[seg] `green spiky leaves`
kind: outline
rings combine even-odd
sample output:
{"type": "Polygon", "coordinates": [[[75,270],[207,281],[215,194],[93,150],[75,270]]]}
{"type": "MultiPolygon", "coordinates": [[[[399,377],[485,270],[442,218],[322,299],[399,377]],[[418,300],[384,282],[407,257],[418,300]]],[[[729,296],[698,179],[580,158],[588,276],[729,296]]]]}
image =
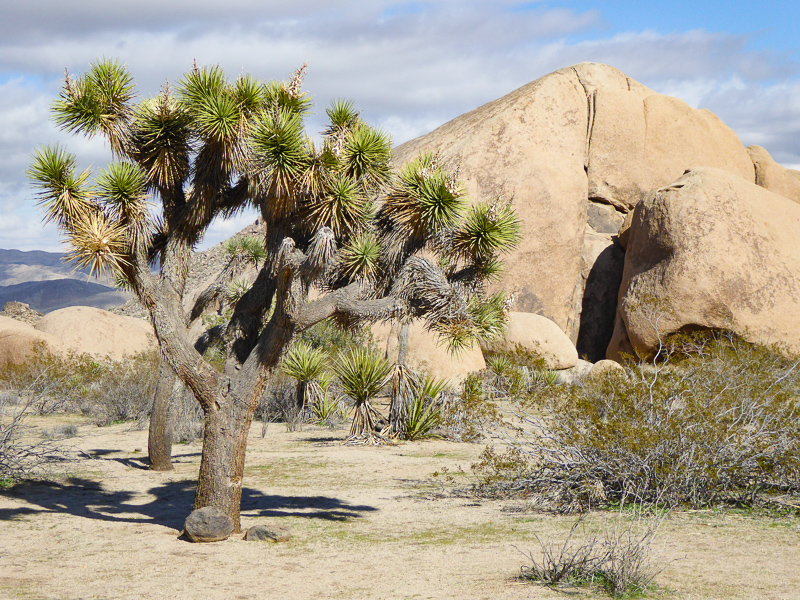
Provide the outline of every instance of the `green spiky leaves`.
{"type": "Polygon", "coordinates": [[[326,136],[334,136],[339,132],[351,130],[358,124],[360,120],[358,111],[356,110],[353,102],[349,100],[338,99],[333,101],[330,107],[326,111],[330,124],[324,133],[326,136]]]}
{"type": "Polygon", "coordinates": [[[387,382],[392,366],[381,356],[364,347],[357,347],[340,357],[334,366],[334,370],[345,393],[349,396],[358,404],[367,402],[376,395],[387,382]]]}
{"type": "Polygon", "coordinates": [[[349,281],[365,281],[371,283],[375,281],[379,274],[381,250],[381,246],[375,233],[364,231],[358,234],[345,245],[340,254],[342,276],[349,281]]]}
{"type": "Polygon", "coordinates": [[[377,190],[388,182],[390,178],[391,138],[384,132],[375,129],[365,124],[361,124],[349,131],[344,140],[340,158],[343,164],[343,172],[360,183],[366,190],[377,190]]]}
{"type": "Polygon", "coordinates": [[[76,79],[71,79],[68,73],[58,99],[54,103],[52,107],[56,124],[64,130],[75,133],[79,132],[91,137],[102,131],[107,138],[114,153],[123,154],[127,138],[127,121],[130,111],[129,103],[134,95],[133,78],[119,61],[103,60],[92,64],[89,71],[76,79]]]}
{"type": "Polygon", "coordinates": [[[521,238],[521,222],[511,207],[510,203],[499,198],[490,203],[482,203],[471,207],[460,227],[455,230],[449,240],[450,246],[449,250],[452,256],[472,262],[480,262],[490,260],[498,254],[508,252],[518,245],[521,238]]]}
{"type": "Polygon", "coordinates": [[[111,164],[98,178],[94,187],[87,183],[89,171],[75,176],[76,158],[61,148],[48,146],[36,152],[27,174],[38,191],[39,205],[44,208],[46,221],[54,221],[67,236],[71,249],[65,258],[80,268],[89,269],[90,275],[116,277],[128,262],[131,245],[140,239],[148,239],[151,225],[147,208],[145,175],[137,165],[125,162],[111,164]]]}
{"type": "Polygon", "coordinates": [[[122,215],[128,214],[138,205],[143,204],[146,196],[146,180],[144,172],[138,165],[127,162],[111,163],[96,179],[96,189],[99,196],[106,204],[112,206],[114,211],[122,215]]]}
{"type": "Polygon", "coordinates": [[[147,240],[151,230],[151,221],[148,210],[146,173],[137,165],[129,162],[111,163],[97,178],[95,187],[98,198],[108,211],[110,221],[127,228],[133,242],[143,237],[147,240]]]}
{"type": "Polygon", "coordinates": [[[144,101],[135,108],[132,127],[133,150],[132,154],[146,172],[148,183],[162,189],[173,189],[180,186],[188,178],[190,171],[191,135],[191,117],[178,101],[173,98],[167,88],[159,96],[144,101]]]}
{"type": "Polygon", "coordinates": [[[306,342],[302,341],[298,341],[286,355],[281,365],[281,370],[291,377],[302,383],[309,383],[322,377],[326,369],[328,358],[324,351],[318,348],[315,348],[306,342]]]}
{"type": "Polygon", "coordinates": [[[85,171],[79,175],[75,174],[77,162],[75,155],[69,153],[60,146],[48,146],[35,152],[33,161],[26,174],[37,191],[38,205],[44,209],[46,222],[55,222],[61,227],[65,227],[70,223],[87,215],[91,209],[90,199],[91,197],[90,188],[87,182],[89,172],[85,171]]]}
{"type": "Polygon", "coordinates": [[[300,116],[304,116],[310,112],[312,104],[310,99],[306,93],[301,90],[306,66],[307,65],[303,65],[295,71],[292,78],[289,82],[282,82],[272,81],[266,84],[264,88],[267,103],[276,110],[287,110],[300,116]]]}
{"type": "Polygon", "coordinates": [[[392,185],[381,211],[383,218],[389,222],[388,226],[403,237],[412,237],[426,239],[445,229],[454,227],[465,206],[464,191],[457,179],[440,165],[438,156],[428,153],[423,153],[416,159],[404,166],[397,179],[392,185]]]}
{"type": "Polygon", "coordinates": [[[338,239],[349,236],[364,223],[366,215],[366,201],[356,181],[351,177],[342,173],[336,173],[331,178],[323,193],[311,201],[304,212],[304,222],[308,231],[316,231],[322,227],[330,227],[338,239]]]}
{"type": "Polygon", "coordinates": [[[276,113],[269,111],[260,113],[256,118],[251,136],[251,141],[254,154],[254,166],[252,191],[253,195],[267,203],[267,212],[273,219],[277,220],[287,217],[297,207],[298,199],[294,192],[296,182],[302,173],[302,168],[306,164],[307,152],[306,140],[301,117],[296,113],[286,109],[282,109],[276,113]]]}
{"type": "Polygon", "coordinates": [[[226,254],[231,258],[237,257],[242,258],[254,266],[261,264],[267,258],[267,253],[262,240],[255,236],[238,236],[225,241],[223,244],[223,248],[226,254]]]}
{"type": "Polygon", "coordinates": [[[186,74],[179,83],[178,90],[179,99],[190,113],[197,110],[210,100],[221,95],[226,91],[227,83],[224,72],[218,65],[208,67],[194,68],[186,74]]]}

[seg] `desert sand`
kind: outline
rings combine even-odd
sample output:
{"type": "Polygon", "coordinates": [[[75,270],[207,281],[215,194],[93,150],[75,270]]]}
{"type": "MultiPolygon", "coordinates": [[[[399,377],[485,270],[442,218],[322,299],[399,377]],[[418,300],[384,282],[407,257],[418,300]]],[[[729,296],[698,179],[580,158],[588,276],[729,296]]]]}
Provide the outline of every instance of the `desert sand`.
{"type": "MultiPolygon", "coordinates": [[[[240,533],[223,542],[195,545],[178,537],[190,509],[199,462],[200,442],[174,446],[174,472],[152,473],[145,467],[146,431],[132,431],[130,423],[101,428],[81,422],[77,436],[67,440],[78,459],[62,466],[49,483],[25,484],[0,494],[0,599],[80,599],[323,598],[360,599],[408,598],[501,600],[563,598],[565,593],[517,580],[520,566],[529,562],[524,553],[538,554],[537,539],[563,540],[576,517],[530,512],[520,500],[484,500],[458,492],[474,480],[469,468],[485,446],[435,440],[376,447],[343,446],[346,430],[307,426],[293,433],[280,424],[270,424],[264,438],[257,423],[250,434],[242,515],[242,528],[267,522],[290,527],[293,537],[288,543],[246,542],[240,533]]],[[[653,548],[665,566],[649,598],[800,599],[800,517],[759,516],[733,511],[673,511],[660,529],[653,548]]],[[[588,514],[587,526],[601,528],[614,522],[614,512],[588,514]]],[[[580,597],[606,597],[599,591],[573,590],[580,597]]],[[[40,427],[53,427],[54,417],[32,420],[40,427]]]]}

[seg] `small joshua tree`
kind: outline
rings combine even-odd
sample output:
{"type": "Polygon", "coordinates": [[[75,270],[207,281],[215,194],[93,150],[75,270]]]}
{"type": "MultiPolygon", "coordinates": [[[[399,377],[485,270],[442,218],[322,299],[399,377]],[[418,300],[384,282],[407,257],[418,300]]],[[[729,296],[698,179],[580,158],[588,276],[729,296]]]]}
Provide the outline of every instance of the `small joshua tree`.
{"type": "Polygon", "coordinates": [[[94,273],[124,279],[149,313],[164,361],[193,394],[204,412],[204,439],[195,508],[214,505],[230,514],[238,530],[247,434],[260,400],[296,334],[327,318],[346,328],[377,321],[420,316],[456,350],[476,338],[490,338],[503,326],[502,295],[486,301],[483,286],[501,271],[500,255],[519,240],[519,223],[508,202],[497,200],[467,208],[462,188],[433,155],[424,155],[392,175],[390,137],[365,123],[349,101],[335,101],[327,111],[329,122],[318,144],[308,139],[302,123],[312,104],[301,88],[303,68],[288,82],[262,82],[246,74],[230,82],[219,67],[192,68],[174,87],[166,86],[157,96],[134,103],[133,78],[121,64],[105,59],[77,78],[67,77],[53,108],[56,123],[68,132],[106,138],[115,160],[91,182],[89,172],[76,174],[76,158],[60,146],[39,149],[28,172],[47,220],[56,222],[71,247],[69,259],[94,273]],[[229,321],[217,330],[224,353],[223,373],[208,363],[189,338],[189,325],[223,286],[208,290],[187,313],[182,304],[189,260],[194,247],[215,218],[231,215],[249,206],[258,208],[265,223],[264,257],[254,283],[236,298],[229,321]],[[317,300],[308,300],[312,285],[321,293],[317,300]],[[151,274],[151,264],[160,265],[160,276],[151,274]]]}

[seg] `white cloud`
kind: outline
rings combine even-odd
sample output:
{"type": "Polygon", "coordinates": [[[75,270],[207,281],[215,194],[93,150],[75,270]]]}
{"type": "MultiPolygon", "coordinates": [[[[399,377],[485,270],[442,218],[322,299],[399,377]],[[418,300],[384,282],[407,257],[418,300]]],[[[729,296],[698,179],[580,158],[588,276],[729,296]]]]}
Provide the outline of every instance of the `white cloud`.
{"type": "MultiPolygon", "coordinates": [[[[130,67],[142,95],[155,94],[167,78],[174,83],[193,63],[222,65],[231,77],[244,70],[262,78],[287,78],[302,61],[309,60],[306,86],[318,104],[308,126],[313,131],[320,130],[325,107],[332,98],[353,98],[366,119],[389,131],[397,144],[427,132],[451,118],[501,96],[553,70],[586,60],[609,63],[657,91],[680,97],[692,105],[711,108],[747,143],[761,143],[783,164],[800,164],[800,83],[795,76],[798,65],[780,54],[750,50],[748,36],[694,30],[663,35],[650,31],[598,35],[604,16],[597,11],[577,12],[542,3],[472,0],[444,0],[433,2],[298,0],[292,3],[257,0],[195,0],[120,2],[27,0],[5,8],[0,33],[0,117],[0,200],[5,208],[0,231],[0,248],[30,236],[27,222],[36,222],[24,173],[34,148],[44,143],[62,142],[82,159],[82,167],[104,164],[108,154],[100,142],[67,137],[47,122],[48,107],[57,90],[64,66],[77,73],[98,57],[118,57],[130,67]]],[[[203,244],[255,219],[254,214],[230,225],[216,223],[203,244]]]]}

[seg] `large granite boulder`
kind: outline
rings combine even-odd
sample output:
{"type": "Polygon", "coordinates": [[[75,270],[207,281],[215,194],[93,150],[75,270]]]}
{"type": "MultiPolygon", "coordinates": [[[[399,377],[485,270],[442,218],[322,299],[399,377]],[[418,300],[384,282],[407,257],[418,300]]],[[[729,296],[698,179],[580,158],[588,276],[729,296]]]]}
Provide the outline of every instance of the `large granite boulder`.
{"type": "Polygon", "coordinates": [[[446,162],[460,165],[462,177],[472,200],[487,200],[503,192],[514,194],[514,205],[523,222],[523,239],[518,248],[506,258],[507,269],[498,286],[506,289],[517,288],[516,309],[545,315],[570,335],[577,335],[577,315],[580,304],[580,262],[586,218],[587,181],[585,171],[586,135],[588,124],[588,109],[584,90],[574,69],[562,69],[525,86],[506,96],[459,117],[428,134],[399,146],[395,151],[395,161],[400,164],[412,159],[424,150],[438,151],[446,162]]]}
{"type": "Polygon", "coordinates": [[[482,345],[485,352],[512,352],[519,348],[532,353],[544,359],[547,368],[557,370],[568,369],[575,366],[578,361],[578,354],[575,347],[563,331],[552,321],[543,316],[531,313],[517,312],[511,312],[504,336],[496,341],[482,345]]]}
{"type": "Polygon", "coordinates": [[[747,152],[733,131],[710,111],[694,109],[681,100],[660,94],[637,84],[628,89],[598,87],[592,91],[589,101],[592,108],[588,163],[588,196],[630,211],[651,189],[665,185],[676,179],[688,168],[700,166],[718,167],[747,181],[754,181],[753,165],[747,152]]]}
{"type": "MultiPolygon", "coordinates": [[[[571,339],[595,354],[608,342],[609,311],[594,300],[621,277],[620,249],[596,253],[597,240],[585,241],[586,232],[614,235],[613,228],[651,189],[669,184],[690,167],[717,167],[752,183],[756,181],[753,162],[735,134],[709,111],[694,109],[680,100],[654,92],[611,66],[593,63],[580,63],[542,77],[502,98],[459,117],[428,134],[397,147],[395,160],[400,165],[424,150],[438,151],[445,160],[459,166],[473,200],[487,199],[502,191],[514,194],[516,208],[523,222],[524,238],[519,248],[507,257],[508,268],[497,287],[517,290],[515,310],[540,314],[553,320],[571,339]],[[587,307],[582,297],[595,263],[585,261],[593,255],[604,262],[591,281],[595,285],[601,272],[610,278],[593,287],[587,307]],[[600,209],[601,203],[616,210],[600,209]]],[[[604,243],[608,249],[612,241],[609,236],[604,243]]]]}
{"type": "Polygon", "coordinates": [[[752,342],[784,344],[791,351],[800,352],[800,205],[723,170],[710,168],[697,168],[689,171],[671,185],[654,190],[635,209],[627,234],[627,248],[614,335],[608,349],[608,358],[616,359],[627,346],[641,356],[649,354],[658,346],[658,335],[701,328],[730,329],[752,342]]]}
{"type": "MultiPolygon", "coordinates": [[[[413,320],[409,327],[409,339],[406,360],[407,365],[418,372],[425,373],[437,378],[448,380],[453,386],[462,383],[470,373],[480,371],[486,367],[482,351],[477,343],[457,354],[451,354],[443,340],[435,333],[425,329],[423,320],[413,320]]],[[[372,328],[373,341],[381,352],[392,362],[397,362],[399,350],[398,338],[400,329],[398,324],[376,323],[372,328]]]]}
{"type": "Polygon", "coordinates": [[[18,320],[0,315],[0,370],[10,364],[17,365],[23,364],[32,358],[37,353],[44,351],[60,354],[62,350],[62,343],[58,338],[48,333],[36,330],[33,326],[18,320]]]}
{"type": "Polygon", "coordinates": [[[155,349],[157,345],[152,328],[149,322],[137,318],[120,316],[97,308],[77,306],[58,310],[45,315],[36,326],[37,331],[49,334],[60,340],[64,351],[73,351],[78,354],[87,353],[103,358],[107,357],[113,360],[120,360],[126,356],[155,349]]]}

